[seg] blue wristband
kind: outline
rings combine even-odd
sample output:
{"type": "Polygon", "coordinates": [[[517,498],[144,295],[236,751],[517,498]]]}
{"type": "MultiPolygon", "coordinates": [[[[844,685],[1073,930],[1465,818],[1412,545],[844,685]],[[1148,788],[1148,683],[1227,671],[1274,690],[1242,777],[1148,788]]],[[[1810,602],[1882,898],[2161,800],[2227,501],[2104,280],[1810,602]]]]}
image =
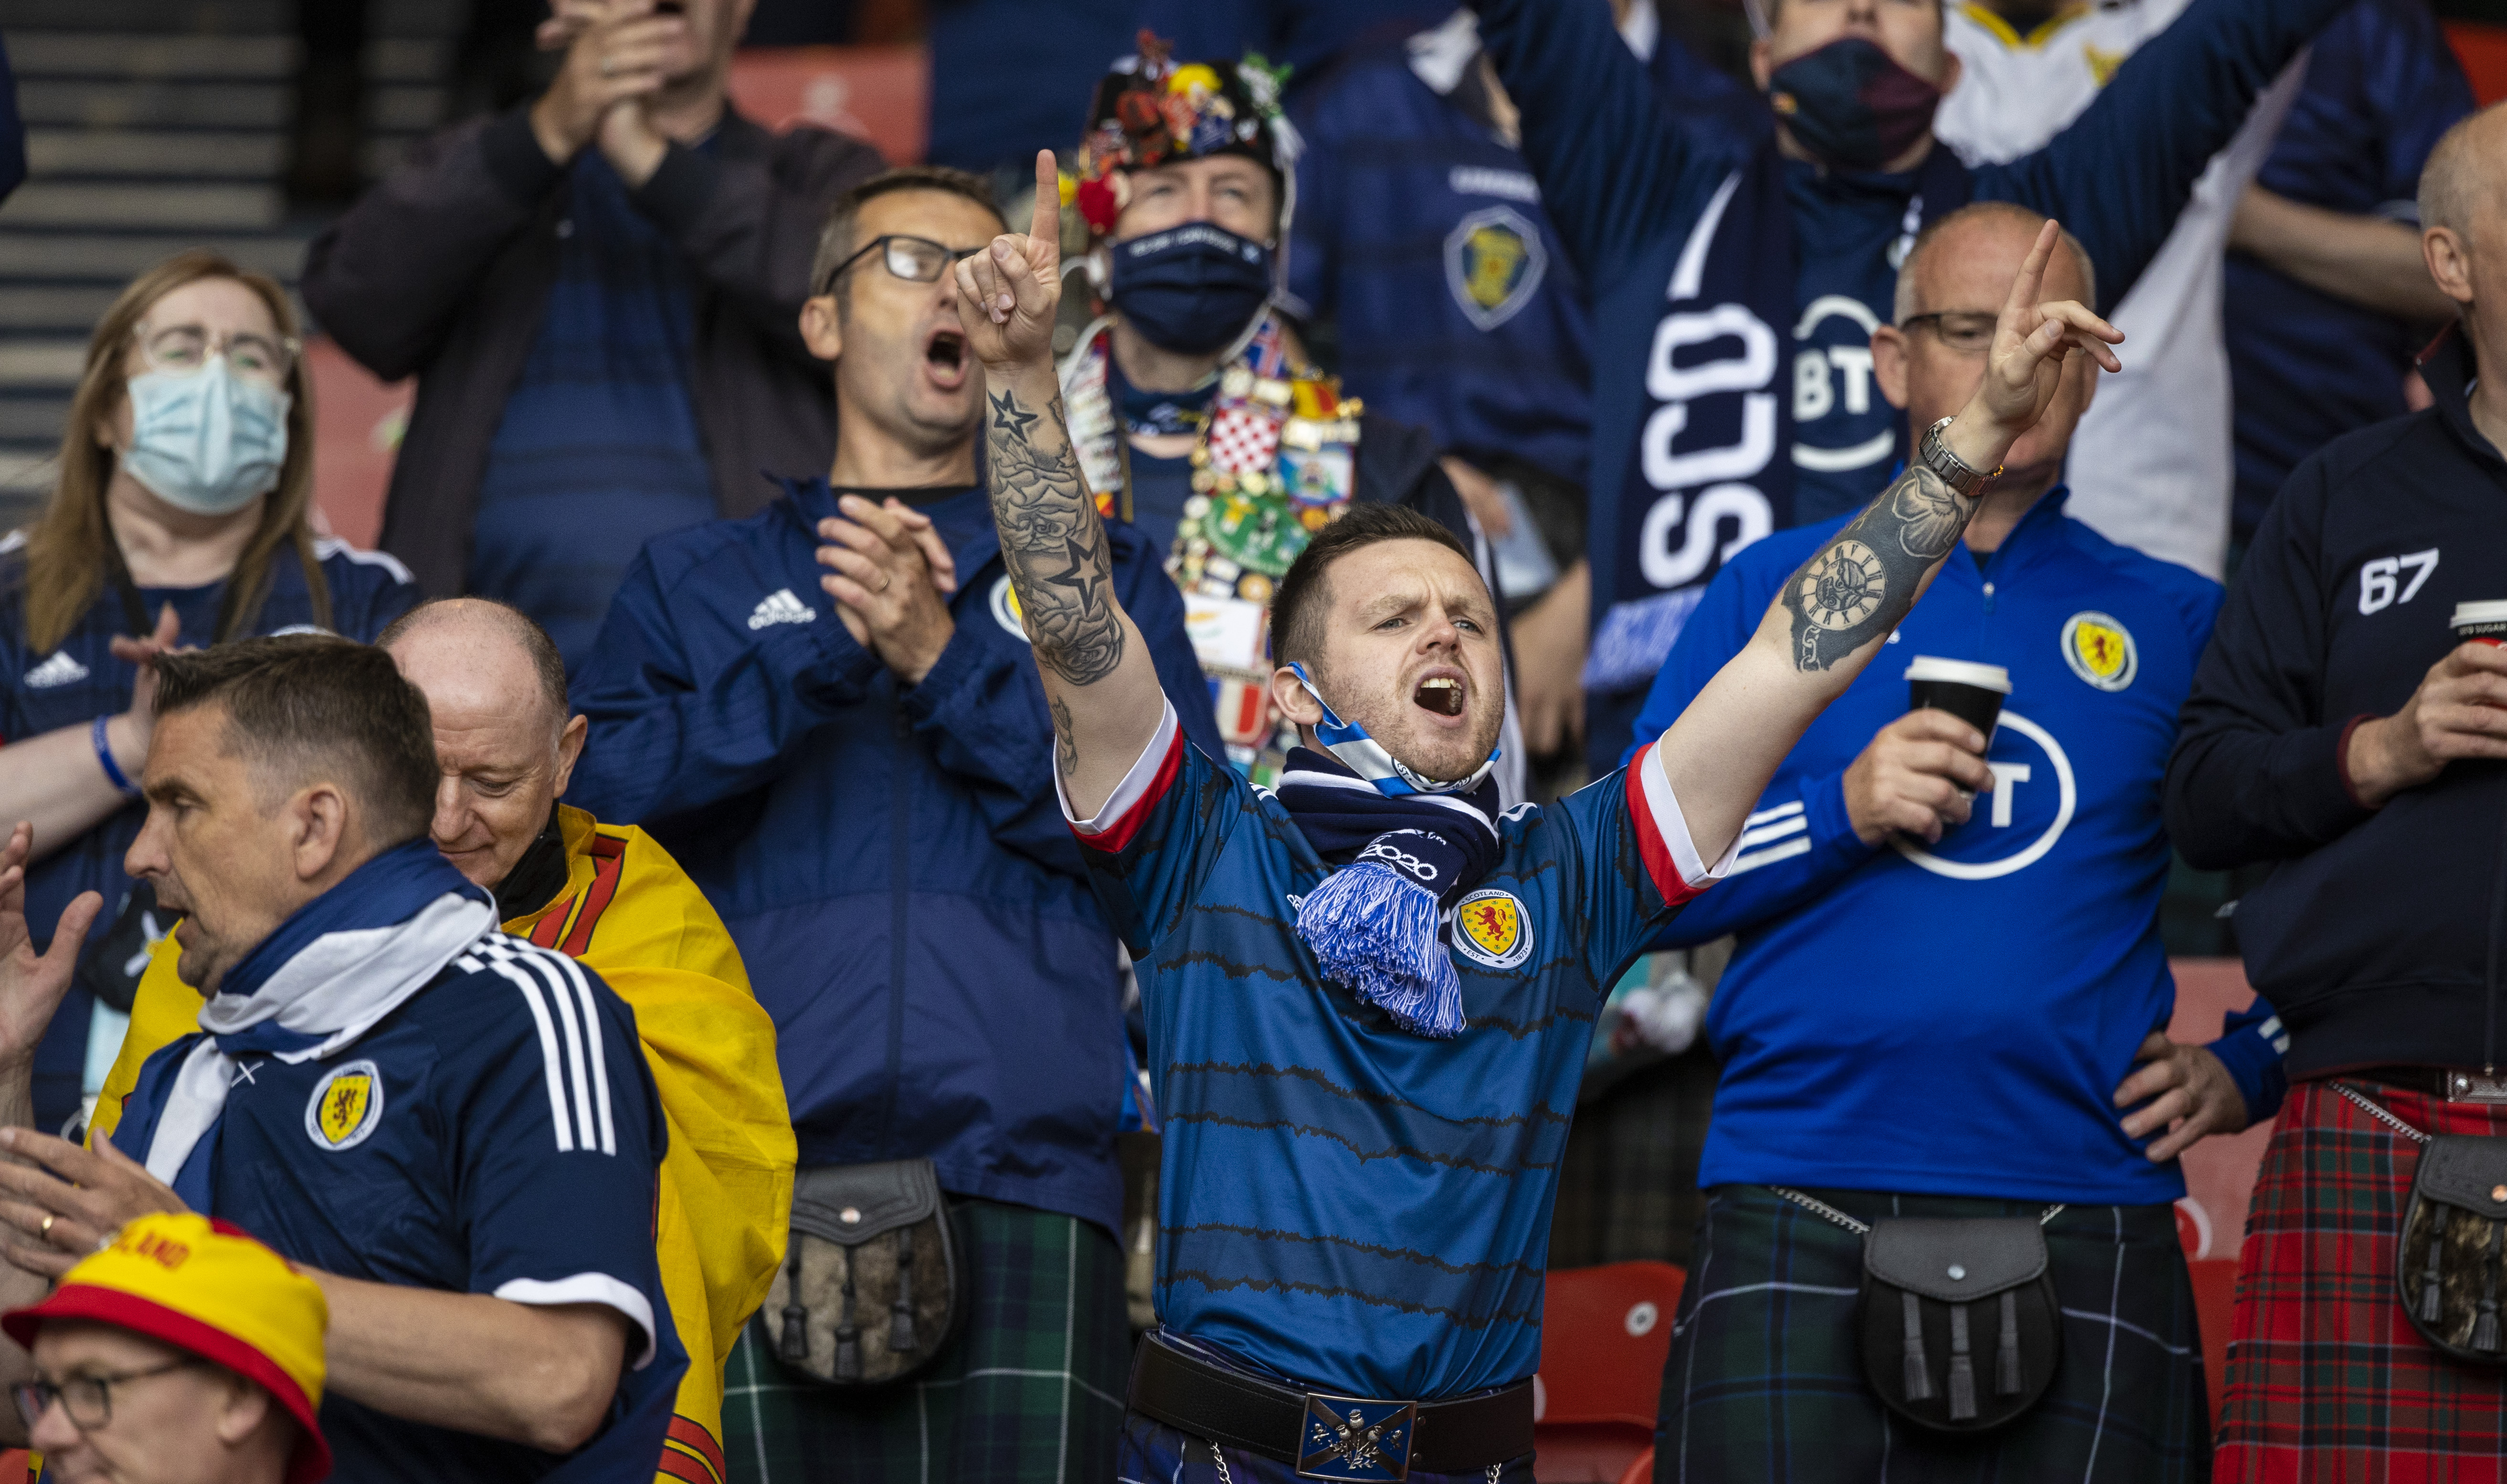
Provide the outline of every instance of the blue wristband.
{"type": "Polygon", "coordinates": [[[91,728],[91,740],[96,756],[107,778],[125,797],[137,797],[142,791],[127,778],[114,758],[108,740],[108,715],[98,715],[93,721],[91,728]]]}

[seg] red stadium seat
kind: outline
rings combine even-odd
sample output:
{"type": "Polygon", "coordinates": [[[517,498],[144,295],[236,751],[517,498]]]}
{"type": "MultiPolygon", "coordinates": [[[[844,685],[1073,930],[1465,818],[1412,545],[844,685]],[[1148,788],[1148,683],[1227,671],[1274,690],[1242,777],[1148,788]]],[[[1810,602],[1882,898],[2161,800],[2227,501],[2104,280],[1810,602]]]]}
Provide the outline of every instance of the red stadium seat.
{"type": "Polygon", "coordinates": [[[1680,1267],[1657,1262],[1631,1262],[1585,1269],[1552,1271],[1547,1278],[1536,1439],[1539,1484],[1617,1484],[1641,1456],[1649,1460],[1673,1319],[1686,1278],[1680,1267]]]}
{"type": "Polygon", "coordinates": [[[2234,1258],[2198,1259],[2189,1264],[2202,1349],[2205,1382],[2216,1432],[2224,1388],[2226,1352],[2232,1328],[2237,1262],[2234,1258]]]}
{"type": "Polygon", "coordinates": [[[1628,1467],[1619,1477],[1617,1484],[1652,1484],[1655,1454],[1653,1448],[1648,1447],[1628,1467]]]}

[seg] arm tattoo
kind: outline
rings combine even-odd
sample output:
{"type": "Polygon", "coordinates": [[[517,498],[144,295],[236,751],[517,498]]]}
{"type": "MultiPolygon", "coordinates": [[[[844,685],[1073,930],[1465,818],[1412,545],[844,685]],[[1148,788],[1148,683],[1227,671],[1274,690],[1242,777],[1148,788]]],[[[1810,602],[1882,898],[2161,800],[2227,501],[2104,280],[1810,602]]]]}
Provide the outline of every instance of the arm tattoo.
{"type": "Polygon", "coordinates": [[[1897,625],[1911,606],[1924,572],[1954,548],[1982,500],[1962,497],[1929,468],[1913,465],[1789,580],[1781,600],[1792,616],[1792,656],[1798,671],[1825,670],[1897,625]]]}
{"type": "MultiPolygon", "coordinates": [[[[990,395],[991,416],[987,423],[990,499],[1006,564],[1038,658],[1069,684],[1085,687],[1112,673],[1124,655],[1125,639],[1120,611],[1112,595],[1110,550],[1102,525],[1081,482],[1059,395],[1042,414],[1024,409],[1013,390],[990,395]]],[[[1063,757],[1066,774],[1072,761],[1066,729],[1063,757]]]]}
{"type": "Polygon", "coordinates": [[[1048,702],[1056,738],[1056,756],[1057,770],[1066,786],[1074,773],[1077,763],[1075,740],[1070,708],[1062,697],[1054,696],[1048,702]]]}

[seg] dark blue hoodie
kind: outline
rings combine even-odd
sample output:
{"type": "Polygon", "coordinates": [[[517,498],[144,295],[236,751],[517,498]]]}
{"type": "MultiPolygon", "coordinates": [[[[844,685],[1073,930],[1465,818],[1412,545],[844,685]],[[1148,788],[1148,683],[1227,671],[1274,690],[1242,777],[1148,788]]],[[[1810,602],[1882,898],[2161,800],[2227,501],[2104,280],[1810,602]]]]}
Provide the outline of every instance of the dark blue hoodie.
{"type": "MultiPolygon", "coordinates": [[[[571,697],[592,727],[567,801],[656,833],[700,886],[737,941],[758,999],[777,1021],[779,1059],[803,1166],[930,1158],[946,1190],[1077,1215],[1116,1231],[1122,1191],[1112,1145],[1126,1079],[1115,938],[1092,893],[1054,791],[1050,722],[1031,648],[1020,632],[985,494],[973,489],[924,505],[957,561],[956,632],[929,673],[909,688],[849,634],[818,582],[816,523],[839,513],[825,480],[813,479],[747,520],[718,521],[653,539],[631,567],[571,697]]],[[[1192,742],[1220,753],[1210,694],[1183,627],[1183,602],[1148,543],[1127,525],[1109,522],[1116,594],[1144,635],[1192,742]]]]}

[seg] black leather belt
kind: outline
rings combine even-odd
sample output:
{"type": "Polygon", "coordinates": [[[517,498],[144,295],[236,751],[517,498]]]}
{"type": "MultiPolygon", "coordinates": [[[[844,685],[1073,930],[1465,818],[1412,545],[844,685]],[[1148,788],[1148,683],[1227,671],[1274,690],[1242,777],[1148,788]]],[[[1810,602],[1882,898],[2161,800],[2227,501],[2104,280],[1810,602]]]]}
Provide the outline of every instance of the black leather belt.
{"type": "Polygon", "coordinates": [[[2325,1078],[2334,1081],[2346,1080],[2380,1084],[2431,1095],[2452,1102],[2489,1104],[2507,1103],[2507,1077],[2469,1068],[2419,1066],[2383,1065],[2344,1071],[2325,1078]]]}
{"type": "Polygon", "coordinates": [[[1533,1387],[1529,1381],[1480,1397],[1439,1402],[1415,1402],[1305,1392],[1204,1361],[1149,1334],[1138,1346],[1130,1388],[1130,1407],[1158,1422],[1296,1468],[1303,1478],[1403,1480],[1410,1473],[1475,1473],[1533,1453],[1533,1387]]]}

